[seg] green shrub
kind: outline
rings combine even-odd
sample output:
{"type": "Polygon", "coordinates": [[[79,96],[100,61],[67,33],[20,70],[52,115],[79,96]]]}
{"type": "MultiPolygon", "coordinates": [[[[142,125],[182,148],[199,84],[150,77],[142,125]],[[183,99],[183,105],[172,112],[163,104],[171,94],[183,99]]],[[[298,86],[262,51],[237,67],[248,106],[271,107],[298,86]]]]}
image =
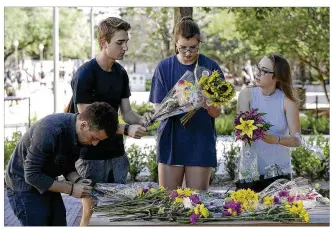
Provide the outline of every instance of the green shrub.
{"type": "Polygon", "coordinates": [[[215,123],[216,127],[217,135],[234,135],[234,123],[235,115],[233,114],[229,114],[227,115],[222,115],[219,117],[215,119],[215,123]]]}
{"type": "Polygon", "coordinates": [[[314,135],[321,134],[329,134],[329,119],[328,117],[324,115],[318,118],[317,119],[314,111],[305,111],[304,113],[306,117],[301,117],[300,119],[301,127],[302,131],[301,129],[302,134],[316,134],[314,135]]]}
{"type": "Polygon", "coordinates": [[[302,146],[298,147],[291,152],[292,158],[292,165],[296,175],[305,177],[312,180],[318,179],[322,179],[329,180],[329,166],[330,168],[329,161],[330,156],[329,153],[329,139],[324,138],[324,137],[320,135],[318,136],[312,136],[308,139],[307,143],[312,146],[315,145],[319,146],[322,150],[324,154],[325,158],[321,160],[317,157],[309,150],[302,146]]]}
{"type": "Polygon", "coordinates": [[[225,162],[224,160],[225,169],[231,180],[235,180],[236,174],[238,170],[238,166],[240,147],[236,146],[235,145],[235,148],[233,142],[231,145],[231,149],[228,151],[224,151],[225,162]]]}
{"type": "Polygon", "coordinates": [[[139,105],[135,103],[137,102],[133,102],[132,104],[131,102],[131,107],[133,111],[137,114],[141,116],[145,114],[147,112],[152,112],[153,114],[154,110],[154,106],[151,103],[147,102],[145,102],[139,105]]]}
{"type": "Polygon", "coordinates": [[[236,111],[237,101],[238,100],[234,99],[232,100],[224,106],[223,107],[223,114],[227,115],[230,114],[236,114],[236,111]]]}
{"type": "Polygon", "coordinates": [[[4,144],[4,165],[6,166],[16,146],[18,142],[22,136],[21,132],[19,130],[18,132],[14,132],[11,139],[10,140],[7,136],[5,139],[4,144]]]}
{"type": "Polygon", "coordinates": [[[218,170],[222,161],[220,158],[217,163],[217,166],[213,168],[212,167],[211,175],[209,183],[209,185],[211,185],[216,176],[216,173],[218,170]]]}
{"type": "Polygon", "coordinates": [[[147,156],[147,161],[146,165],[148,168],[150,172],[151,180],[154,182],[158,182],[158,166],[157,157],[156,146],[147,146],[147,144],[144,148],[145,151],[147,156]]]}
{"type": "Polygon", "coordinates": [[[146,80],[145,83],[145,91],[150,91],[151,87],[151,80],[146,80]]]}
{"type": "Polygon", "coordinates": [[[143,168],[145,164],[144,163],[143,159],[144,155],[143,155],[141,150],[139,146],[135,144],[132,144],[126,151],[127,156],[130,164],[129,172],[133,181],[137,181],[136,178],[136,177],[140,172],[143,168]]]}

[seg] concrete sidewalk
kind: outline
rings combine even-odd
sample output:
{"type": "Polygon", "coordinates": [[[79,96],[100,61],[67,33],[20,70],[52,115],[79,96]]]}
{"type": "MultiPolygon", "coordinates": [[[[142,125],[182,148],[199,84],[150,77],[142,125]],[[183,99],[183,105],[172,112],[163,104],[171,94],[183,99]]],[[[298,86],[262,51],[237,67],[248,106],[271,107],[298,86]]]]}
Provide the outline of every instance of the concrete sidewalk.
{"type": "MultiPolygon", "coordinates": [[[[82,208],[81,199],[78,199],[73,197],[66,194],[62,194],[62,196],[66,209],[67,222],[67,226],[79,226],[79,225],[81,218],[82,212],[82,208]]],[[[12,210],[8,199],[7,194],[5,191],[4,198],[4,226],[21,226],[20,222],[19,221],[12,210]]]]}

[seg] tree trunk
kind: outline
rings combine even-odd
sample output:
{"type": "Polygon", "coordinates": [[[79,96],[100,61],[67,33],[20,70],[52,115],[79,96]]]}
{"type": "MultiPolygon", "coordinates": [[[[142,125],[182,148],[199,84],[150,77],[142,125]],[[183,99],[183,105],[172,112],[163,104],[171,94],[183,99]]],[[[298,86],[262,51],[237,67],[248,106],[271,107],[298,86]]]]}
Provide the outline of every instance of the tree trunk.
{"type": "Polygon", "coordinates": [[[193,16],[193,7],[174,7],[174,26],[180,21],[182,17],[188,16],[192,18],[193,16]]]}
{"type": "MultiPolygon", "coordinates": [[[[188,16],[192,18],[193,18],[193,7],[174,7],[174,23],[173,32],[174,34],[174,29],[176,25],[181,19],[182,18],[186,16],[188,16]]],[[[176,47],[175,46],[174,42],[172,42],[174,46],[172,47],[176,47]]]]}

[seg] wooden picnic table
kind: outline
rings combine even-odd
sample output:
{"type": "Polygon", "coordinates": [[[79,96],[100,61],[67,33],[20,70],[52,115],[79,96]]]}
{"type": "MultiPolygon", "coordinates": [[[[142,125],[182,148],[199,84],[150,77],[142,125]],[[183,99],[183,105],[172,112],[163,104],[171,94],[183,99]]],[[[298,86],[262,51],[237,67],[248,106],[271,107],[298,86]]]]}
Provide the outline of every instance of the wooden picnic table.
{"type": "MultiPolygon", "coordinates": [[[[197,225],[212,226],[272,226],[330,226],[330,205],[325,205],[318,203],[314,208],[308,211],[310,218],[310,222],[308,223],[296,222],[292,223],[288,223],[272,221],[242,221],[240,220],[232,221],[206,222],[202,224],[197,225]]],[[[185,226],[174,222],[162,221],[156,220],[146,221],[142,220],[126,221],[110,221],[111,217],[103,216],[103,213],[93,213],[88,226],[185,226]]],[[[186,226],[191,225],[189,224],[185,224],[186,226]]]]}

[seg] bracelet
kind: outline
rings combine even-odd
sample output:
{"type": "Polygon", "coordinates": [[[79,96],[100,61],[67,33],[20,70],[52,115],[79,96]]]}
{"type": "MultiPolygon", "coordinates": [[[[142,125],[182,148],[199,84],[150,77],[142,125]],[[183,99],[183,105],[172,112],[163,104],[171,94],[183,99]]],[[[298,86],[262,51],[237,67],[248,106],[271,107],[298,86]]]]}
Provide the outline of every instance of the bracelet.
{"type": "Polygon", "coordinates": [[[73,192],[74,184],[75,183],[70,184],[72,185],[71,188],[70,194],[69,195],[71,196],[73,192]]]}
{"type": "Polygon", "coordinates": [[[76,183],[82,179],[82,177],[79,177],[73,182],[76,183]]]}
{"type": "Polygon", "coordinates": [[[278,137],[278,142],[275,144],[279,144],[280,143],[280,139],[281,139],[279,135],[278,137]]]}
{"type": "Polygon", "coordinates": [[[124,128],[124,135],[127,135],[128,137],[128,130],[130,125],[128,124],[126,124],[124,128]]]}

